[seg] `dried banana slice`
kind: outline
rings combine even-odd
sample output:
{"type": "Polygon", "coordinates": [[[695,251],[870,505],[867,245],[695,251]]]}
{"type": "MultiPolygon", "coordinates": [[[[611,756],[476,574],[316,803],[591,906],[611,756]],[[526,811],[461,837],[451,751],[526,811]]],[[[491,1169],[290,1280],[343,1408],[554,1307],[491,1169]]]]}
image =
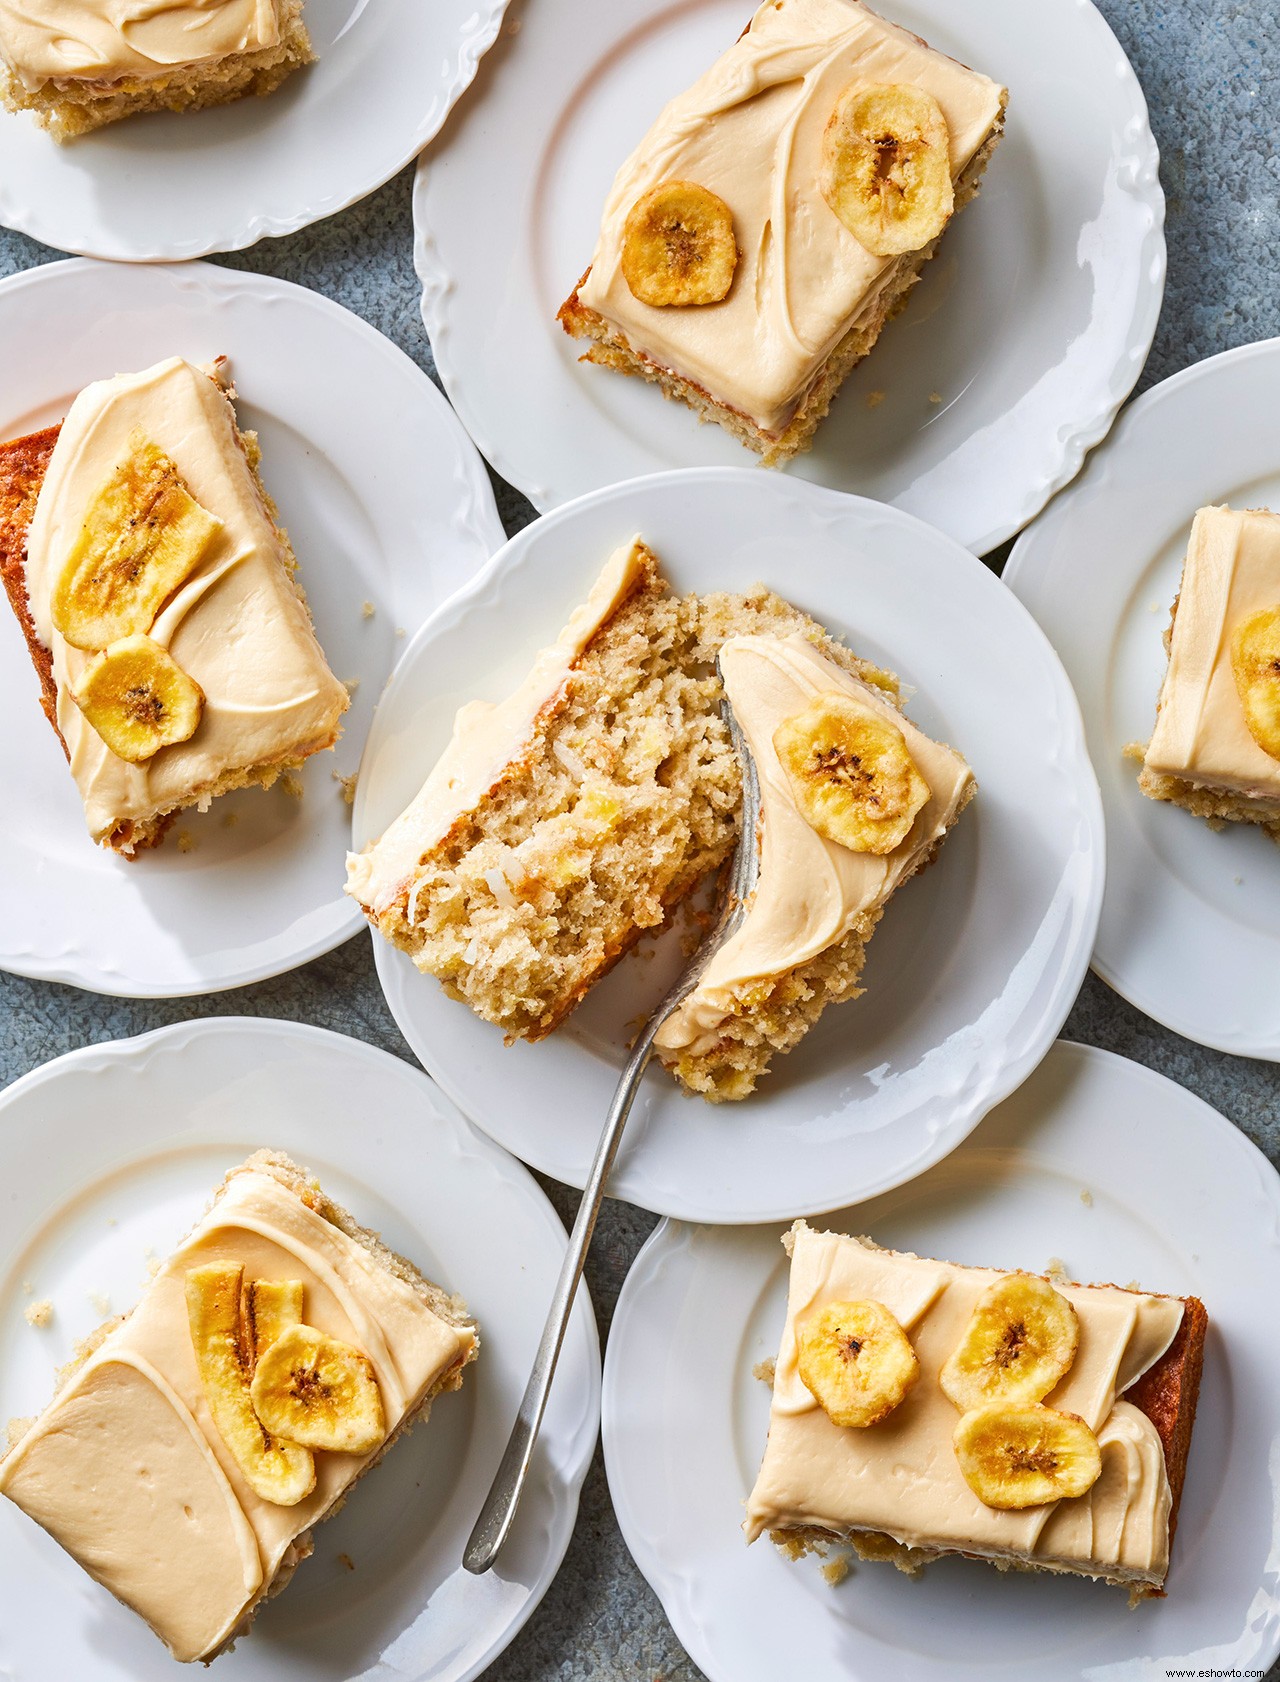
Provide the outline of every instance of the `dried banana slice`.
{"type": "Polygon", "coordinates": [[[302,1322],[304,1287],[300,1280],[276,1281],[254,1280],[243,1282],[242,1315],[247,1344],[251,1357],[250,1367],[255,1367],[263,1352],[287,1329],[302,1322]]]}
{"type": "Polygon", "coordinates": [[[1280,760],[1280,606],[1257,612],[1239,626],[1233,636],[1231,646],[1232,669],[1248,729],[1255,742],[1270,756],[1280,760]]]}
{"type": "Polygon", "coordinates": [[[635,202],[625,220],[620,264],[629,289],[640,302],[659,307],[708,304],[722,300],[729,292],[739,258],[730,208],[718,195],[694,183],[674,179],[653,188],[635,202]]]}
{"type": "Polygon", "coordinates": [[[195,733],[203,714],[204,694],[199,685],[180,668],[164,648],[146,635],[134,635],[118,640],[90,661],[72,687],[72,695],[88,721],[115,755],[133,764],[151,759],[162,747],[186,741],[195,733]]]}
{"type": "Polygon", "coordinates": [[[942,1367],[939,1377],[943,1391],[961,1412],[994,1403],[1031,1403],[1043,1400],[1070,1369],[1076,1356],[1080,1334],[1078,1318],[1073,1304],[1042,1277],[1015,1272],[996,1281],[981,1294],[959,1344],[942,1367]]]}
{"type": "Polygon", "coordinates": [[[264,1353],[254,1374],[251,1391],[254,1410],[268,1431],[309,1448],[359,1454],[368,1453],[381,1444],[386,1434],[384,1411],[374,1369],[366,1356],[354,1347],[304,1324],[288,1328],[264,1353]]]}
{"type": "Polygon", "coordinates": [[[1082,1418],[1037,1404],[1012,1406],[999,1403],[964,1413],[953,1434],[953,1445],[965,1482],[985,1505],[1000,1509],[1021,1509],[1081,1496],[1093,1486],[1102,1471],[1098,1439],[1082,1418]]]}
{"type": "Polygon", "coordinates": [[[150,630],[164,602],[196,568],[221,523],[190,496],[172,459],[138,432],[130,439],[130,453],[92,498],[79,534],[54,586],[51,601],[52,623],[71,645],[87,651],[96,651],[124,637],[150,630]]]}
{"type": "Polygon", "coordinates": [[[924,90],[904,84],[851,85],[841,96],[824,131],[820,185],[825,201],[854,237],[874,256],[889,257],[922,249],[941,233],[954,209],[948,126],[938,102],[924,90]]]}
{"type": "Polygon", "coordinates": [[[820,694],[805,710],[782,721],[773,734],[773,744],[803,818],[824,838],[857,852],[888,855],[905,839],[931,791],[909,752],[903,732],[888,720],[839,691],[820,694]]]}
{"type": "Polygon", "coordinates": [[[834,1423],[843,1427],[866,1427],[878,1423],[896,1408],[921,1375],[918,1360],[902,1326],[885,1306],[874,1300],[834,1302],[805,1320],[798,1330],[798,1369],[801,1380],[834,1423]]]}
{"type": "Polygon", "coordinates": [[[314,1458],[306,1447],[279,1440],[263,1428],[249,1396],[252,1355],[242,1315],[243,1268],[227,1264],[213,1264],[188,1271],[185,1284],[189,1324],[201,1382],[216,1426],[253,1491],[263,1500],[282,1506],[294,1506],[307,1497],[315,1486],[314,1458]]]}

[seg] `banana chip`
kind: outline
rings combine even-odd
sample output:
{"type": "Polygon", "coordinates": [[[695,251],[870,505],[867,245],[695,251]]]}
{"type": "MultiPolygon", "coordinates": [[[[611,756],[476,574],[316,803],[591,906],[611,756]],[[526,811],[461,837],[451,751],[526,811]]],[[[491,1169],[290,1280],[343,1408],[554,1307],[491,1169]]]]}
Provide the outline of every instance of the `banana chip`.
{"type": "Polygon", "coordinates": [[[800,813],[815,830],[829,840],[857,852],[886,855],[902,844],[931,791],[911,756],[902,731],[868,707],[837,691],[819,695],[805,710],[782,721],[771,738],[800,813]]]}
{"type": "Polygon", "coordinates": [[[961,1412],[998,1402],[1027,1403],[1042,1401],[1072,1367],[1079,1344],[1079,1322],[1074,1306],[1044,1278],[1016,1272],[997,1280],[981,1294],[960,1342],[942,1368],[939,1377],[942,1390],[961,1412]]]}
{"type": "Polygon", "coordinates": [[[852,85],[841,96],[824,132],[820,184],[823,196],[834,213],[865,249],[876,256],[889,257],[923,249],[942,232],[954,209],[948,126],[940,107],[931,95],[915,86],[894,84],[852,85]]]}
{"type": "Polygon", "coordinates": [[[201,1382],[216,1426],[249,1485],[260,1498],[279,1506],[294,1506],[307,1497],[315,1486],[314,1458],[307,1448],[270,1436],[255,1413],[250,1394],[252,1352],[243,1317],[243,1268],[226,1264],[213,1264],[188,1271],[185,1285],[189,1324],[201,1382]]]}
{"type": "Polygon", "coordinates": [[[358,1454],[369,1453],[383,1442],[386,1432],[384,1410],[373,1367],[365,1355],[352,1346],[304,1324],[291,1326],[265,1351],[255,1370],[251,1390],[253,1407],[267,1431],[308,1448],[358,1454]]]}
{"type": "Polygon", "coordinates": [[[866,1427],[878,1423],[896,1408],[921,1375],[918,1360],[903,1328],[886,1307],[873,1300],[834,1302],[804,1321],[798,1330],[798,1369],[801,1380],[833,1422],[841,1427],[866,1427]]]}
{"type": "Polygon", "coordinates": [[[196,568],[221,523],[190,496],[172,460],[154,444],[135,433],[130,454],[92,498],[80,532],[54,586],[50,606],[54,627],[75,647],[92,652],[131,635],[149,632],[164,602],[196,568]]]}
{"type": "Polygon", "coordinates": [[[1255,742],[1271,757],[1280,759],[1280,606],[1257,612],[1239,625],[1231,641],[1232,668],[1247,727],[1255,742]]]}
{"type": "Polygon", "coordinates": [[[134,635],[118,640],[89,662],[70,692],[88,721],[112,752],[129,763],[144,763],[163,747],[186,741],[195,733],[203,713],[204,695],[199,685],[181,669],[163,647],[145,635],[134,635]]]}
{"type": "Polygon", "coordinates": [[[632,294],[643,303],[660,307],[710,304],[722,300],[730,290],[739,257],[730,208],[720,197],[697,184],[674,179],[649,190],[632,207],[625,221],[621,257],[623,275],[632,294]]]}
{"type": "Polygon", "coordinates": [[[1101,1474],[1101,1454],[1096,1436],[1082,1418],[1037,1404],[1012,1406],[998,1403],[963,1414],[954,1432],[953,1444],[962,1475],[974,1494],[987,1506],[1004,1510],[1017,1510],[1085,1495],[1101,1474]]]}

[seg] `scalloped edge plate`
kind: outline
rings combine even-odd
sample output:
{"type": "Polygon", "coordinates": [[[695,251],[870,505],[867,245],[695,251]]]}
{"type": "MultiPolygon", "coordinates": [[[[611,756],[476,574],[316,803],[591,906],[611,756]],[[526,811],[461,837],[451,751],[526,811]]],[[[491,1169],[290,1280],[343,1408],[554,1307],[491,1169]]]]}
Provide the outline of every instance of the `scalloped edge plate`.
{"type": "MultiPolygon", "coordinates": [[[[1165,277],[1164,204],[1144,96],[1118,41],[1090,0],[1044,0],[1030,13],[1022,0],[881,0],[887,16],[1010,84],[1010,120],[977,202],[959,217],[903,314],[846,384],[811,453],[796,458],[789,473],[893,504],[930,521],[979,554],[1011,536],[1075,475],[1138,378],[1155,332],[1165,277]]],[[[489,55],[468,108],[421,160],[415,194],[416,266],[423,285],[422,311],[444,386],[486,458],[542,511],[606,484],[673,467],[751,463],[749,450],[642,381],[576,365],[582,348],[555,323],[555,312],[589,261],[605,196],[615,171],[662,107],[737,37],[753,9],[749,0],[704,0],[655,8],[646,0],[583,8],[576,0],[541,0],[521,12],[518,35],[489,55]]]]}
{"type": "Polygon", "coordinates": [[[1207,1674],[1263,1675],[1280,1651],[1280,1609],[1273,1538],[1280,1516],[1275,1478],[1280,1351],[1271,1330],[1280,1282],[1280,1180],[1258,1148],[1206,1103],[1154,1072],[1094,1048],[1059,1042],[1031,1078],[943,1163],[898,1192],[829,1217],[831,1228],[964,1263],[1043,1271],[1055,1250],[1073,1278],[1140,1282],[1149,1289],[1199,1295],[1211,1316],[1203,1383],[1165,1598],[1130,1609],[1125,1591],[1082,1580],[997,1572],[979,1561],[941,1560],[912,1580],[884,1564],[858,1562],[834,1589],[813,1558],[790,1564],[764,1538],[748,1549],[739,1526],[767,1433],[770,1394],[751,1369],[775,1353],[785,1310],[787,1268],[777,1228],[735,1231],[664,1222],[631,1268],[612,1319],[604,1380],[603,1441],[610,1490],[624,1539],[684,1644],[711,1682],[775,1682],[778,1675],[821,1677],[823,1682],[951,1682],[967,1673],[1037,1682],[1207,1674]],[[1241,1232],[1250,1233],[1247,1265],[1242,1265],[1241,1232]]]}
{"type": "Polygon", "coordinates": [[[340,944],[360,928],[359,910],[341,892],[349,814],[332,774],[354,773],[374,706],[403,642],[504,541],[488,474],[448,403],[410,359],[358,316],[313,292],[277,279],[207,265],[127,266],[76,260],[42,266],[0,282],[0,439],[54,423],[88,382],[180,353],[199,363],[227,353],[240,394],[240,423],[262,433],[265,482],[292,537],[322,644],[338,677],[360,682],[335,752],[315,755],[298,774],[306,796],[298,803],[282,787],[237,791],[178,821],[195,848],[180,852],[175,837],[132,863],[93,845],[58,742],[38,705],[38,680],[8,603],[0,604],[0,774],[7,794],[0,822],[0,969],[127,997],[172,997],[244,985],[288,970],[340,944]]]}
{"type": "MultiPolygon", "coordinates": [[[[554,1579],[574,1528],[580,1490],[594,1451],[599,1413],[599,1347],[590,1299],[581,1288],[520,1513],[497,1568],[481,1579],[462,1569],[461,1552],[505,1446],[564,1252],[565,1227],[530,1174],[471,1128],[418,1069],[385,1051],[318,1028],[266,1018],[203,1019],[71,1052],[29,1073],[0,1094],[0,1164],[9,1214],[0,1248],[0,1419],[37,1412],[51,1395],[53,1370],[104,1317],[102,1294],[118,1312],[145,1289],[148,1255],[166,1255],[202,1213],[224,1173],[258,1147],[281,1148],[315,1172],[331,1195],[434,1278],[464,1295],[480,1326],[482,1350],[458,1394],[439,1399],[427,1424],[396,1448],[336,1516],[316,1529],[316,1551],[281,1598],[263,1607],[253,1632],[217,1662],[219,1677],[258,1682],[469,1682],[511,1642],[554,1579]],[[52,1327],[35,1331],[24,1321],[25,1283],[55,1304],[52,1327]]],[[[75,1677],[78,1682],[165,1682],[175,1667],[159,1640],[8,1502],[0,1499],[0,1561],[8,1606],[0,1631],[0,1673],[17,1677],[75,1677]]]]}

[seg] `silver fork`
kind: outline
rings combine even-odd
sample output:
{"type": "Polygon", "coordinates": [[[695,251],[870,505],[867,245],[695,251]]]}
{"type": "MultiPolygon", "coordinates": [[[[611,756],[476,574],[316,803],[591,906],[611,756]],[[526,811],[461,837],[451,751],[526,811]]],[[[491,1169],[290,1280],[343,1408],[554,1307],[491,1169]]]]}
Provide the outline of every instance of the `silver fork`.
{"type": "Polygon", "coordinates": [[[725,693],[720,707],[742,770],[743,792],[742,826],[713,930],[705,937],[683,973],[656,1008],[635,1043],[614,1094],[573,1227],[538,1350],[509,1440],[485,1504],[468,1541],[463,1562],[468,1571],[479,1574],[490,1568],[509,1533],[529,1468],[566,1329],[605,1189],[633,1101],[660,1027],[699,982],[714,955],[740,926],[758,874],[759,783],[753,757],[725,693]]]}

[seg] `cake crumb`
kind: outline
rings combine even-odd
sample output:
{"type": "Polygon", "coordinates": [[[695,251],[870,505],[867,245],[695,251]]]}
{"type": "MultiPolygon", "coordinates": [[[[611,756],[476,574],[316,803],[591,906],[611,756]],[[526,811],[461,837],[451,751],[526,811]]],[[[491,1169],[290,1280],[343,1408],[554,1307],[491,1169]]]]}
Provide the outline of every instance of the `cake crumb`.
{"type": "Polygon", "coordinates": [[[355,1564],[349,1554],[342,1552],[337,1555],[338,1562],[344,1566],[348,1571],[353,1572],[356,1570],[355,1564]]]}
{"type": "Polygon", "coordinates": [[[48,1298],[29,1304],[24,1311],[24,1316],[28,1324],[33,1327],[42,1329],[50,1325],[54,1317],[54,1309],[52,1303],[48,1298]]]}
{"type": "Polygon", "coordinates": [[[225,813],[222,819],[222,826],[229,829],[235,826],[240,820],[240,814],[233,810],[225,813]]]}
{"type": "Polygon", "coordinates": [[[1138,1279],[1132,1278],[1124,1288],[1130,1291],[1141,1291],[1143,1287],[1138,1279]]]}
{"type": "Polygon", "coordinates": [[[114,1227],[118,1225],[117,1217],[107,1217],[106,1224],[110,1227],[114,1227]]]}
{"type": "Polygon", "coordinates": [[[362,604],[362,617],[367,620],[372,618],[375,614],[376,610],[375,605],[371,600],[366,599],[362,604]]]}
{"type": "Polygon", "coordinates": [[[358,776],[358,771],[345,776],[335,770],[331,772],[332,779],[340,785],[345,803],[349,806],[353,804],[355,796],[358,776]]]}
{"type": "Polygon", "coordinates": [[[1238,886],[1243,884],[1243,876],[1238,874],[1233,877],[1233,883],[1238,886]]]}
{"type": "Polygon", "coordinates": [[[776,1363],[776,1358],[770,1357],[759,1362],[752,1368],[752,1376],[759,1381],[771,1387],[775,1383],[776,1363]]]}
{"type": "Polygon", "coordinates": [[[1091,1192],[1088,1188],[1082,1188],[1080,1192],[1080,1201],[1087,1207],[1092,1207],[1094,1202],[1093,1196],[1091,1192]]]}
{"type": "Polygon", "coordinates": [[[198,844],[194,836],[188,830],[180,830],[177,835],[177,845],[179,852],[188,853],[195,851],[198,844]]]}
{"type": "Polygon", "coordinates": [[[934,391],[929,394],[928,401],[932,405],[941,405],[944,401],[942,396],[938,391],[934,391]]]}
{"type": "Polygon", "coordinates": [[[303,794],[303,785],[299,777],[292,771],[286,771],[281,778],[281,783],[284,790],[291,798],[300,799],[303,794]]]}
{"type": "Polygon", "coordinates": [[[348,694],[349,698],[353,698],[360,687],[361,679],[357,677],[343,681],[343,685],[348,694]]]}
{"type": "Polygon", "coordinates": [[[1051,1256],[1045,1266],[1045,1273],[1048,1277],[1061,1281],[1069,1281],[1069,1275],[1064,1261],[1059,1257],[1051,1256]]]}
{"type": "Polygon", "coordinates": [[[1157,601],[1149,603],[1147,611],[1152,614],[1157,614],[1161,612],[1163,604],[1157,601]]]}
{"type": "Polygon", "coordinates": [[[33,1288],[32,1283],[28,1280],[24,1280],[22,1283],[22,1289],[24,1293],[29,1296],[33,1293],[33,1288]]]}
{"type": "Polygon", "coordinates": [[[868,409],[873,409],[877,407],[884,401],[887,394],[882,390],[874,390],[867,394],[866,403],[868,409]]]}
{"type": "Polygon", "coordinates": [[[851,1562],[847,1555],[842,1554],[822,1565],[821,1574],[830,1587],[836,1587],[845,1580],[851,1570],[851,1562]]]}
{"type": "Polygon", "coordinates": [[[395,638],[402,639],[407,635],[406,628],[402,626],[395,626],[395,638]]]}
{"type": "Polygon", "coordinates": [[[110,1297],[103,1291],[92,1291],[88,1293],[88,1298],[95,1311],[104,1317],[110,1315],[110,1297]]]}
{"type": "Polygon", "coordinates": [[[10,1448],[16,1447],[17,1443],[21,1440],[36,1422],[36,1416],[15,1417],[7,1422],[7,1437],[10,1448]]]}

